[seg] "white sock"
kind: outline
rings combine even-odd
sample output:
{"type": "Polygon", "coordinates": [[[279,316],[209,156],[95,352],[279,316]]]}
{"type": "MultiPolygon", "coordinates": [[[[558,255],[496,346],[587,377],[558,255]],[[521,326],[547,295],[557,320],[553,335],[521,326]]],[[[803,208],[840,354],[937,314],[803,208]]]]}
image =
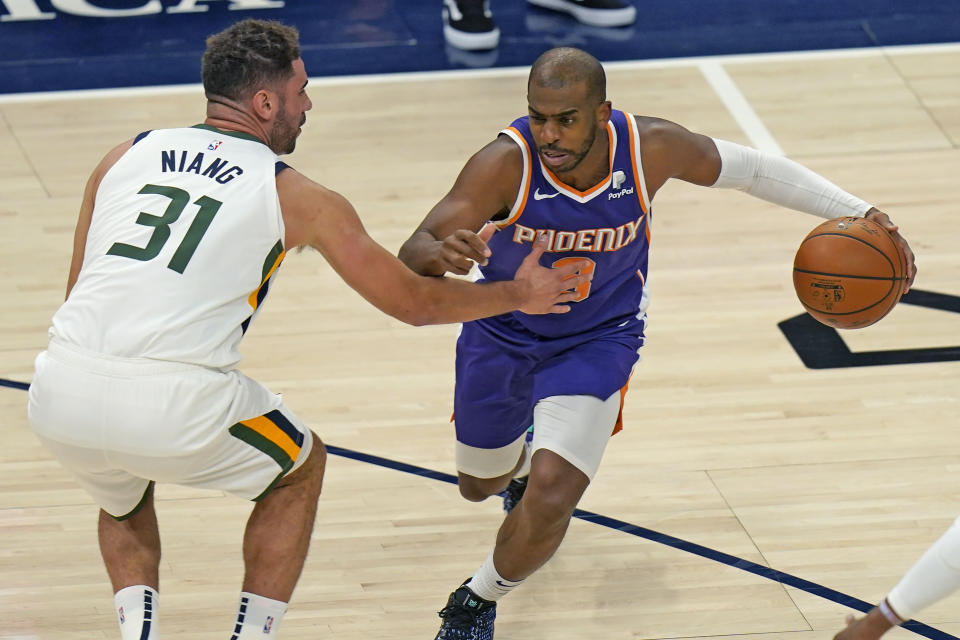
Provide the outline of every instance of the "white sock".
{"type": "Polygon", "coordinates": [[[904,620],[912,619],[916,614],[960,588],[960,518],[958,518],[949,530],[926,551],[923,555],[907,572],[887,597],[889,604],[900,618],[904,620]]]}
{"type": "Polygon", "coordinates": [[[505,579],[496,570],[493,560],[493,552],[491,552],[483,564],[469,581],[467,585],[475,594],[484,599],[494,601],[505,595],[521,584],[524,580],[514,581],[505,579]]]}
{"type": "Polygon", "coordinates": [[[243,640],[253,638],[264,639],[277,637],[280,623],[287,609],[288,603],[270,599],[247,592],[241,592],[236,623],[230,640],[243,640]]]}
{"type": "Polygon", "coordinates": [[[116,592],[114,597],[117,614],[123,640],[154,640],[158,637],[157,626],[158,594],[156,590],[144,585],[134,585],[122,589],[116,592]]]}

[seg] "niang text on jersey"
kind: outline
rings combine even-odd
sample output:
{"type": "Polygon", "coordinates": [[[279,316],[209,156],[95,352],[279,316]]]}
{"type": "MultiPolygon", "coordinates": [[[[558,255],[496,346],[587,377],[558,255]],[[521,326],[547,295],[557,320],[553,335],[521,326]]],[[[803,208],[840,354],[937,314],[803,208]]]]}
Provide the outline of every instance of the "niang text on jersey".
{"type": "Polygon", "coordinates": [[[230,165],[227,161],[215,156],[210,159],[206,159],[203,152],[189,152],[185,150],[163,150],[161,154],[162,172],[179,172],[184,173],[189,172],[208,177],[221,184],[225,184],[245,173],[240,166],[230,165]]]}

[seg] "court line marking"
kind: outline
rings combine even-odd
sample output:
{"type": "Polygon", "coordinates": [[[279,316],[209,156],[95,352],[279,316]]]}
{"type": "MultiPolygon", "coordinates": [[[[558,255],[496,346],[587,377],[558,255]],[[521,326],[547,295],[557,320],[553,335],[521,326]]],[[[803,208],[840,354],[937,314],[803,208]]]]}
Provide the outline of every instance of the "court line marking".
{"type": "Polygon", "coordinates": [[[752,146],[764,152],[780,156],[785,155],[783,150],[724,67],[721,63],[714,61],[704,61],[697,65],[701,73],[746,135],[750,141],[752,146]]]}
{"type": "MultiPolygon", "coordinates": [[[[693,554],[747,572],[783,585],[793,587],[863,613],[870,611],[875,605],[835,590],[787,573],[691,542],[637,525],[582,509],[576,508],[572,517],[693,554]]],[[[458,480],[453,475],[324,443],[328,452],[343,457],[456,485],[458,480]]],[[[955,636],[912,619],[900,626],[919,635],[935,640],[959,640],[955,636]]]]}
{"type": "MultiPolygon", "coordinates": [[[[697,67],[755,147],[769,153],[783,155],[783,151],[722,65],[899,55],[917,55],[960,52],[960,43],[936,44],[733,55],[604,62],[606,70],[629,70],[697,67]]],[[[793,587],[864,613],[873,608],[872,604],[795,576],[684,540],[586,510],[576,508],[573,517],[691,553],[793,587]]],[[[314,86],[337,86],[411,82],[450,79],[522,77],[528,73],[529,66],[471,70],[447,70],[309,78],[314,86]]],[[[203,92],[200,84],[178,85],[34,93],[0,94],[0,104],[24,102],[188,94],[203,92]]],[[[327,444],[326,449],[335,455],[453,484],[458,481],[452,475],[327,444]]],[[[956,637],[917,621],[908,621],[903,627],[932,640],[960,640],[956,637]]],[[[0,378],[0,387],[29,390],[29,384],[0,378]]]]}
{"type": "MultiPolygon", "coordinates": [[[[772,568],[694,543],[620,520],[578,508],[572,517],[641,538],[742,570],[783,585],[790,586],[849,608],[865,613],[873,608],[873,604],[835,590],[772,568]]],[[[325,443],[327,452],[341,457],[456,485],[458,480],[453,475],[325,443]]],[[[960,640],[959,638],[915,620],[911,620],[900,626],[932,640],[960,640]]],[[[0,386],[28,390],[30,384],[0,378],[0,386]]]]}
{"type": "MultiPolygon", "coordinates": [[[[758,53],[626,61],[603,62],[605,70],[634,70],[694,67],[707,63],[727,65],[782,62],[786,61],[836,59],[899,55],[919,55],[943,53],[960,53],[960,43],[911,45],[767,53],[758,53]]],[[[502,67],[487,69],[445,70],[317,77],[312,77],[308,80],[312,86],[340,86],[482,78],[526,77],[530,66],[518,67],[502,67]]],[[[202,95],[202,85],[190,84],[122,88],[118,89],[98,89],[46,92],[0,94],[0,104],[25,102],[149,96],[195,93],[202,95]]]]}
{"type": "Polygon", "coordinates": [[[0,378],[0,387],[6,387],[23,390],[29,390],[29,384],[0,378]]]}

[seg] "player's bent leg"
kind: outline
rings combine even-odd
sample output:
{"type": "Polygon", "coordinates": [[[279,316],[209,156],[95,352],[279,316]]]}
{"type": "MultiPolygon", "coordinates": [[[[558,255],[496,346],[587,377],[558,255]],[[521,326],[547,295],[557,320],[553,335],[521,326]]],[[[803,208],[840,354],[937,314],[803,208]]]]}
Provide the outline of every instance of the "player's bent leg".
{"type": "Polygon", "coordinates": [[[123,640],[152,640],[158,637],[158,593],[161,547],[151,482],[147,487],[142,499],[133,509],[118,518],[101,509],[99,513],[98,538],[102,557],[114,590],[115,609],[123,640]]]}
{"type": "Polygon", "coordinates": [[[458,488],[462,497],[471,502],[480,502],[491,496],[502,492],[507,486],[513,476],[512,472],[504,475],[493,478],[479,478],[459,472],[458,475],[458,488]]]}
{"type": "Polygon", "coordinates": [[[153,483],[149,483],[142,500],[131,513],[116,517],[101,509],[99,514],[98,535],[100,550],[110,579],[115,592],[132,585],[146,585],[156,590],[159,585],[159,568],[161,549],[158,525],[154,506],[153,483]]]}
{"type": "Polygon", "coordinates": [[[266,496],[258,501],[247,523],[243,545],[245,569],[243,591],[276,601],[287,602],[291,596],[305,561],[316,514],[317,502],[321,491],[327,453],[319,438],[311,432],[313,443],[305,462],[281,479],[266,496]]]}
{"type": "Polygon", "coordinates": [[[511,581],[520,581],[532,574],[551,558],[562,541],[573,513],[590,480],[583,472],[553,451],[541,449],[534,454],[531,471],[523,498],[506,517],[498,533],[493,558],[494,565],[502,576],[511,581]]]}
{"type": "Polygon", "coordinates": [[[301,573],[307,555],[326,463],[326,451],[320,439],[312,432],[305,432],[306,437],[295,467],[258,498],[247,524],[243,544],[245,571],[243,590],[240,595],[237,615],[231,640],[264,639],[276,637],[290,598],[301,573]]]}
{"type": "Polygon", "coordinates": [[[586,395],[549,397],[541,400],[534,410],[533,454],[531,471],[523,497],[506,518],[499,532],[492,562],[501,576],[512,581],[519,581],[529,576],[551,557],[562,541],[577,503],[597,470],[620,411],[620,391],[604,399],[586,395]]]}
{"type": "Polygon", "coordinates": [[[458,441],[456,445],[456,456],[458,472],[458,487],[461,494],[467,500],[478,502],[504,491],[515,474],[524,465],[526,458],[525,440],[526,436],[525,430],[518,438],[503,447],[493,448],[474,447],[458,441]]]}
{"type": "Polygon", "coordinates": [[[435,640],[462,640],[468,638],[492,640],[496,615],[496,601],[520,585],[523,580],[548,560],[559,546],[578,500],[589,483],[588,476],[550,450],[541,450],[534,455],[527,490],[524,496],[508,514],[498,534],[496,547],[475,574],[448,597],[447,605],[439,612],[442,622],[435,640]]]}

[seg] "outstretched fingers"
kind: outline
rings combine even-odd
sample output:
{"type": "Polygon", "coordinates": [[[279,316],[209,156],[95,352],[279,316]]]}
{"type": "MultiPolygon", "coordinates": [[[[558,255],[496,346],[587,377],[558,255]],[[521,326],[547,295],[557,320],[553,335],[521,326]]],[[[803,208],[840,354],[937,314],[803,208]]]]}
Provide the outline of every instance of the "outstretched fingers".
{"type": "Polygon", "coordinates": [[[592,280],[592,272],[588,274],[582,274],[581,271],[589,265],[589,261],[584,259],[562,265],[554,268],[563,279],[578,280],[577,284],[583,284],[592,280]]]}
{"type": "Polygon", "coordinates": [[[442,256],[444,264],[447,270],[457,274],[464,275],[470,271],[474,262],[485,266],[491,253],[485,241],[478,234],[466,229],[459,229],[442,241],[442,256]]]}
{"type": "Polygon", "coordinates": [[[556,303],[550,312],[557,313],[565,313],[570,310],[570,306],[561,303],[571,302],[580,299],[581,295],[577,289],[582,285],[590,282],[593,278],[593,271],[582,273],[581,272],[588,264],[588,261],[579,261],[554,268],[560,278],[561,285],[566,288],[558,295],[556,303]]]}

